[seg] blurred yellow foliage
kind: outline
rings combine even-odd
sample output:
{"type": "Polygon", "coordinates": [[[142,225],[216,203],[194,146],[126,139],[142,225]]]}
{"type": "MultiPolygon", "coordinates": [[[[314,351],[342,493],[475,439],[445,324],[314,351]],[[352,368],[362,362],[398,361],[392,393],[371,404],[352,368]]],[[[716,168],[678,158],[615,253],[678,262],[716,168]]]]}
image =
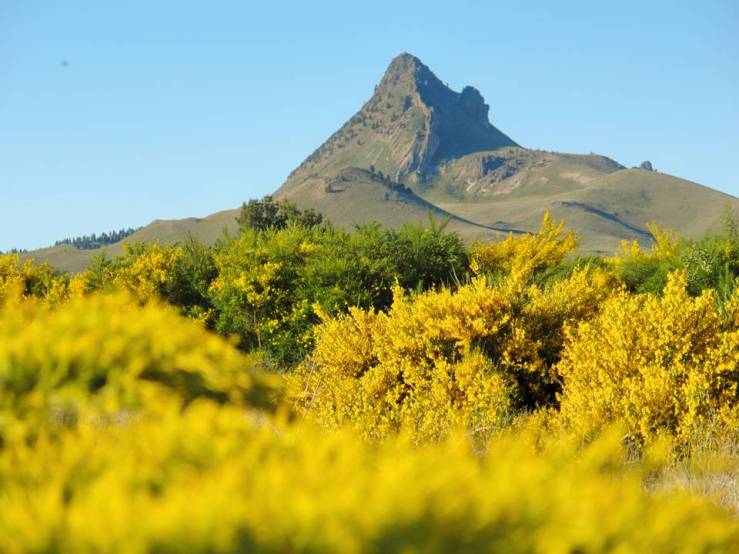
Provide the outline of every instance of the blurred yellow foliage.
{"type": "MultiPolygon", "coordinates": [[[[662,294],[629,292],[612,270],[626,258],[675,257],[675,239],[655,228],[655,251],[647,256],[631,244],[614,263],[573,264],[566,260],[577,239],[546,215],[539,232],[472,248],[470,278],[456,286],[411,293],[396,285],[388,311],[354,308],[326,313],[307,296],[299,296],[298,267],[327,249],[290,231],[268,252],[252,232],[207,257],[179,247],[135,246],[123,262],[101,259],[85,273],[69,278],[11,255],[0,256],[0,552],[223,552],[549,552],[739,552],[738,520],[706,498],[673,490],[668,481],[679,463],[735,473],[737,456],[731,445],[739,430],[739,293],[719,297],[714,289],[690,296],[685,273],[671,273],[662,294]],[[261,361],[160,301],[178,290],[182,298],[198,292],[196,316],[209,321],[208,306],[221,311],[218,321],[260,345],[269,337],[311,351],[295,372],[281,376],[260,372],[261,361]],[[720,458],[706,440],[706,431],[728,446],[729,456],[720,458]],[[322,323],[312,328],[312,313],[318,313],[322,323]]],[[[322,273],[317,265],[303,277],[331,297],[334,272],[322,273]]]]}
{"type": "Polygon", "coordinates": [[[93,295],[75,299],[57,309],[50,309],[35,301],[25,300],[0,308],[0,440],[8,441],[25,437],[48,423],[75,424],[83,418],[128,417],[131,413],[156,407],[169,394],[183,404],[199,396],[239,403],[264,401],[274,378],[253,374],[248,359],[225,340],[204,330],[199,324],[180,317],[172,308],[154,303],[141,307],[130,295],[120,293],[112,295],[93,295]]]}
{"type": "Polygon", "coordinates": [[[476,454],[465,437],[455,434],[440,443],[413,448],[401,437],[370,445],[347,431],[328,434],[305,424],[264,426],[231,407],[200,400],[181,413],[174,411],[120,425],[83,427],[54,438],[41,437],[33,447],[22,445],[0,451],[0,551],[10,554],[24,552],[110,552],[135,554],[149,552],[332,552],[346,554],[366,552],[530,552],[553,553],[586,552],[731,552],[739,548],[739,528],[731,517],[704,499],[681,494],[650,494],[644,491],[640,471],[625,468],[618,433],[611,433],[582,450],[559,444],[542,444],[542,437],[523,428],[494,440],[485,453],[476,454]]]}

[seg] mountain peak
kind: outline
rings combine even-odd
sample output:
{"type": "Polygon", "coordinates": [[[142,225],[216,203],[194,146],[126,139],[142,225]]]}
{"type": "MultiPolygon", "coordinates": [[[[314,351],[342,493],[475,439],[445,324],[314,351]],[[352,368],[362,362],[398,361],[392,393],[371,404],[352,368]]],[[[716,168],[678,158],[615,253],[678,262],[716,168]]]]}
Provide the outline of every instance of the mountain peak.
{"type": "Polygon", "coordinates": [[[644,226],[649,221],[694,231],[709,229],[727,199],[739,206],[738,200],[656,172],[629,171],[613,160],[597,155],[564,154],[521,148],[489,121],[489,108],[480,90],[470,85],[452,90],[415,56],[405,52],[392,59],[369,100],[294,171],[274,195],[323,212],[328,219],[347,225],[374,220],[393,226],[415,218],[429,207],[413,201],[413,195],[396,193],[410,189],[417,196],[473,224],[462,231],[467,238],[482,238],[483,227],[534,231],[542,213],[549,210],[555,218],[565,218],[583,238],[584,252],[610,252],[623,240],[644,240],[649,235],[644,226]],[[687,220],[680,198],[689,198],[701,215],[687,220]]]}
{"type": "Polygon", "coordinates": [[[403,52],[392,59],[388,67],[387,71],[406,71],[410,69],[413,70],[418,67],[425,66],[421,61],[421,60],[412,54],[407,52],[403,52]]]}
{"type": "Polygon", "coordinates": [[[408,53],[403,53],[392,59],[375,91],[375,96],[402,96],[418,94],[420,89],[431,85],[437,88],[445,86],[436,77],[431,70],[416,57],[408,53]]]}
{"type": "Polygon", "coordinates": [[[488,119],[489,108],[479,91],[470,85],[459,92],[450,89],[424,64],[412,54],[403,53],[392,60],[369,101],[346,123],[292,173],[288,179],[291,184],[304,179],[309,175],[323,175],[348,167],[374,168],[400,182],[413,183],[435,174],[443,162],[477,152],[494,150],[517,144],[493,126],[488,119]]]}
{"type": "Polygon", "coordinates": [[[409,53],[402,53],[391,60],[386,70],[382,80],[380,86],[396,84],[399,80],[409,79],[416,80],[421,73],[431,73],[428,67],[423,64],[421,60],[409,53]]]}
{"type": "Polygon", "coordinates": [[[455,103],[461,106],[467,114],[479,120],[483,120],[487,123],[487,117],[489,109],[478,89],[472,86],[465,86],[461,93],[456,93],[440,80],[420,59],[409,53],[403,53],[392,59],[376,92],[383,93],[403,85],[408,85],[423,96],[424,100],[432,106],[436,103],[455,103]]]}

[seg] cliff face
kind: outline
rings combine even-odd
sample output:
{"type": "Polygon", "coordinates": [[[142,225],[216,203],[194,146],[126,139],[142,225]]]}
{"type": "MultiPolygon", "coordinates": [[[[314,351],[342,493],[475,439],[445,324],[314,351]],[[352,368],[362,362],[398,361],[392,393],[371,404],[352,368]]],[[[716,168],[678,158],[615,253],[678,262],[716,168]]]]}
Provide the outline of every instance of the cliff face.
{"type": "Polygon", "coordinates": [[[369,101],[343,126],[301,164],[289,177],[283,188],[288,191],[307,177],[327,176],[351,166],[379,171],[398,181],[414,183],[436,173],[440,163],[474,152],[492,150],[505,146],[516,146],[515,142],[493,126],[488,119],[489,107],[477,89],[468,85],[460,93],[452,90],[439,80],[427,66],[410,54],[403,54],[393,59],[369,101]]]}

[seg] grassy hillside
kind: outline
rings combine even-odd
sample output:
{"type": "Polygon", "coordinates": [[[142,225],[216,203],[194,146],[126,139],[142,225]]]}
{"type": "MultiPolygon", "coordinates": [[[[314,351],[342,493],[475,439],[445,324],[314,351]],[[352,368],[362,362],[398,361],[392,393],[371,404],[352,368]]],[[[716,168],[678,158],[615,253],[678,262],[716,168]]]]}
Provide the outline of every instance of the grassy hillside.
{"type": "Polygon", "coordinates": [[[34,259],[40,263],[46,262],[61,271],[70,272],[76,272],[85,268],[89,260],[93,256],[104,252],[113,257],[122,253],[124,244],[129,243],[158,241],[163,244],[172,243],[183,240],[190,235],[209,244],[214,243],[224,230],[235,231],[237,227],[235,218],[238,214],[238,209],[217,212],[204,218],[190,218],[175,220],[156,220],[120,242],[103,248],[88,250],[82,250],[69,245],[61,245],[32,251],[24,254],[23,259],[34,259]]]}
{"type": "Polygon", "coordinates": [[[335,225],[350,228],[355,225],[377,222],[391,228],[401,227],[405,222],[422,223],[428,221],[429,215],[441,220],[450,218],[449,229],[454,230],[467,239],[480,238],[491,238],[499,232],[518,231],[513,227],[506,225],[480,224],[467,220],[463,217],[449,212],[425,200],[400,184],[364,169],[349,168],[327,177],[309,177],[299,183],[288,193],[278,191],[277,197],[287,199],[301,206],[313,208],[319,211],[335,225]]]}
{"type": "Polygon", "coordinates": [[[515,227],[528,231],[535,230],[543,212],[550,211],[557,219],[565,219],[568,225],[581,235],[581,251],[611,254],[617,249],[621,240],[637,240],[648,245],[650,241],[646,225],[652,222],[671,228],[687,236],[699,236],[717,226],[723,209],[728,205],[739,211],[739,200],[731,196],[694,183],[665,174],[637,169],[625,169],[603,175],[567,188],[561,186],[562,180],[557,181],[557,188],[550,195],[540,190],[547,185],[543,181],[539,187],[522,187],[509,194],[490,195],[483,200],[467,201],[446,200],[437,204],[444,209],[482,224],[492,224],[515,227]]]}
{"type": "Polygon", "coordinates": [[[437,201],[463,201],[482,202],[505,198],[533,195],[545,196],[579,189],[603,176],[622,169],[620,164],[604,156],[565,154],[526,149],[519,147],[506,147],[491,151],[482,151],[442,163],[434,175],[427,176],[424,183],[420,184],[419,189],[426,198],[437,201]]]}

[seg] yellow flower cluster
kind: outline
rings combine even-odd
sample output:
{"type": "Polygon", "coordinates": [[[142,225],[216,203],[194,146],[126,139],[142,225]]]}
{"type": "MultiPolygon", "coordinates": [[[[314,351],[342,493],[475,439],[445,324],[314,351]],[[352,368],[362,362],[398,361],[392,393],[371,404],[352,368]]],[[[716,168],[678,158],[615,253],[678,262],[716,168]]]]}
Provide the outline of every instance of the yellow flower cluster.
{"type": "Polygon", "coordinates": [[[160,247],[156,242],[146,248],[141,248],[137,251],[127,244],[123,246],[127,254],[133,261],[114,271],[111,276],[111,282],[115,288],[127,290],[137,297],[142,302],[160,299],[165,286],[171,280],[174,266],[181,254],[181,250],[173,246],[160,247]]]}
{"type": "Polygon", "coordinates": [[[57,303],[67,299],[69,293],[69,279],[56,275],[48,264],[36,265],[31,260],[21,261],[19,254],[0,255],[0,305],[9,301],[14,301],[23,297],[37,297],[46,299],[50,303],[57,303]]]}
{"type": "Polygon", "coordinates": [[[483,276],[454,291],[445,288],[409,298],[396,287],[394,304],[386,314],[352,308],[348,315],[325,319],[316,331],[316,347],[311,357],[292,377],[291,389],[298,403],[330,428],[349,423],[367,436],[378,438],[401,429],[411,432],[421,440],[436,438],[459,423],[475,434],[487,434],[506,423],[515,404],[534,407],[552,400],[557,387],[557,378],[553,368],[562,346],[564,323],[592,316],[609,292],[608,280],[599,272],[576,271],[570,278],[547,287],[522,286],[513,278],[491,287],[483,276]]]}
{"type": "Polygon", "coordinates": [[[126,293],[94,295],[72,300],[60,308],[51,309],[34,300],[23,300],[0,308],[0,441],[12,441],[26,438],[45,425],[75,425],[82,419],[116,418],[155,408],[169,398],[183,404],[201,396],[238,403],[266,401],[271,386],[268,378],[250,371],[251,362],[224,339],[206,332],[199,324],[180,317],[172,308],[153,303],[142,307],[126,293]]]}
{"type": "Polygon", "coordinates": [[[543,217],[540,229],[536,234],[517,236],[511,234],[505,239],[497,242],[493,241],[473,246],[471,253],[473,268],[479,272],[497,272],[509,274],[516,280],[525,282],[537,271],[554,266],[577,247],[578,241],[576,235],[570,230],[565,232],[564,220],[556,224],[547,211],[543,217]]]}
{"type": "Polygon", "coordinates": [[[0,303],[8,299],[20,295],[25,291],[26,285],[25,274],[32,268],[31,264],[21,264],[19,255],[15,254],[9,254],[0,256],[0,303]]]}
{"type": "Polygon", "coordinates": [[[483,455],[474,453],[463,435],[414,449],[402,437],[370,445],[347,431],[327,434],[305,424],[264,425],[234,408],[200,400],[182,412],[170,411],[148,418],[103,427],[87,425],[52,438],[41,435],[33,446],[21,445],[0,451],[0,551],[10,554],[26,552],[124,553],[171,552],[323,552],[327,553],[452,552],[568,553],[573,552],[732,552],[739,548],[739,529],[733,519],[705,499],[681,494],[649,494],[643,490],[640,471],[624,469],[617,434],[610,434],[581,451],[555,444],[545,444],[526,429],[497,438],[483,455]]]}
{"type": "Polygon", "coordinates": [[[653,224],[648,224],[647,226],[653,238],[653,243],[651,251],[644,251],[640,246],[639,242],[635,240],[631,242],[627,241],[621,241],[621,248],[618,255],[608,259],[608,261],[616,266],[620,265],[627,261],[653,259],[667,259],[675,255],[679,242],[679,238],[672,230],[653,224]]]}
{"type": "Polygon", "coordinates": [[[708,425],[718,425],[734,432],[739,426],[738,386],[739,382],[739,340],[738,319],[739,297],[719,311],[715,291],[709,290],[694,299],[687,294],[685,276],[681,273],[672,273],[661,298],[648,294],[634,295],[623,292],[606,302],[599,316],[570,329],[562,360],[558,368],[564,379],[561,408],[562,414],[572,426],[585,433],[619,419],[625,420],[636,437],[643,441],[653,439],[661,430],[673,433],[680,442],[688,443],[693,435],[708,425]]]}

